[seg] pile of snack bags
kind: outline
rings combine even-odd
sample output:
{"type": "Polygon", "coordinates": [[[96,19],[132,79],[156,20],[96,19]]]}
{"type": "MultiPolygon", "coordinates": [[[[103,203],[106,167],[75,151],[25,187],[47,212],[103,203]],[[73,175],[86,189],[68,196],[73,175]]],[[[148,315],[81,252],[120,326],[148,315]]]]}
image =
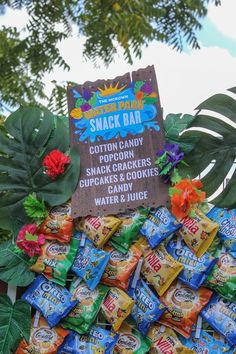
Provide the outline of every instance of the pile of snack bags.
{"type": "Polygon", "coordinates": [[[52,208],[47,217],[40,226],[40,230],[47,238],[42,253],[30,269],[39,274],[23,294],[22,299],[29,303],[36,311],[33,319],[29,343],[22,340],[15,354],[32,353],[44,353],[79,354],[100,353],[129,354],[160,353],[169,354],[180,353],[184,354],[199,353],[234,353],[236,346],[236,209],[230,210],[213,207],[207,215],[198,209],[194,209],[194,215],[177,220],[165,206],[155,209],[139,208],[120,215],[112,216],[87,216],[73,221],[71,217],[71,207],[69,202],[63,205],[52,208]]]}

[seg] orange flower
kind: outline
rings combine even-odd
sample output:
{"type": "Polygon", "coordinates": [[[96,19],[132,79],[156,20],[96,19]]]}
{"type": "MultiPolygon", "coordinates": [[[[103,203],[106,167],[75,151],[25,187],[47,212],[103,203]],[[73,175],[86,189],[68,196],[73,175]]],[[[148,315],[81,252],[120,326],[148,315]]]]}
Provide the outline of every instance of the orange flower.
{"type": "Polygon", "coordinates": [[[140,91],[138,91],[135,96],[137,100],[142,100],[144,96],[144,92],[140,91]]]}

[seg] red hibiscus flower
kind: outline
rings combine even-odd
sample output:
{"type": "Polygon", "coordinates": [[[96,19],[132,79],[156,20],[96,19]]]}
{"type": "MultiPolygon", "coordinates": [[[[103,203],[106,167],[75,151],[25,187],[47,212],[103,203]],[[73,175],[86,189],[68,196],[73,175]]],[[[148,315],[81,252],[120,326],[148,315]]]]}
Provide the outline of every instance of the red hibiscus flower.
{"type": "Polygon", "coordinates": [[[53,150],[47,155],[45,157],[42,164],[47,168],[46,173],[53,179],[55,179],[59,174],[63,174],[65,169],[65,165],[70,163],[70,157],[64,154],[58,150],[53,150]]]}
{"type": "Polygon", "coordinates": [[[27,225],[22,227],[19,232],[17,237],[16,244],[19,248],[23,250],[29,257],[34,257],[35,254],[41,255],[42,253],[41,247],[45,242],[45,235],[37,232],[37,225],[35,224],[29,224],[27,225]]]}

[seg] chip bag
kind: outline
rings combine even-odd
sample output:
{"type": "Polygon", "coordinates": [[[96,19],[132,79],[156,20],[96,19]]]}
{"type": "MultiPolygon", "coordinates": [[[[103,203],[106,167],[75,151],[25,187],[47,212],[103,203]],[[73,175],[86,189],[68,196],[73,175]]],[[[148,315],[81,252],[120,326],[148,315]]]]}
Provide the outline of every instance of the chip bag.
{"type": "Polygon", "coordinates": [[[147,217],[149,209],[147,208],[140,207],[135,210],[128,212],[129,213],[117,214],[122,223],[118,230],[114,233],[110,240],[110,242],[114,248],[123,253],[127,253],[132,243],[137,238],[140,229],[147,217]]]}
{"type": "Polygon", "coordinates": [[[36,327],[34,327],[34,321],[33,319],[30,335],[29,344],[23,339],[20,343],[15,353],[16,354],[27,354],[31,353],[36,354],[56,354],[60,345],[62,344],[65,338],[69,332],[65,329],[61,328],[60,326],[56,326],[52,328],[50,328],[44,318],[40,316],[38,323],[36,327]]]}
{"type": "Polygon", "coordinates": [[[151,248],[155,248],[157,246],[165,239],[179,229],[182,225],[169,211],[166,207],[159,207],[151,212],[141,228],[140,233],[147,238],[148,241],[151,248]]]}
{"type": "Polygon", "coordinates": [[[137,327],[140,331],[143,336],[147,336],[146,335],[151,324],[159,319],[166,309],[166,308],[159,300],[156,296],[142,279],[139,279],[137,283],[135,288],[132,288],[132,279],[131,279],[128,291],[128,296],[132,297],[135,302],[131,312],[131,317],[136,321],[137,327]]]}
{"type": "Polygon", "coordinates": [[[131,312],[134,302],[124,291],[118,288],[112,287],[108,293],[105,299],[102,304],[101,309],[102,314],[103,314],[107,321],[111,324],[114,331],[117,331],[120,327],[122,323],[127,317],[131,312]]]}
{"type": "Polygon", "coordinates": [[[114,354],[143,354],[148,353],[152,342],[151,342],[150,338],[146,337],[142,337],[139,331],[129,324],[125,322],[124,321],[118,333],[119,334],[119,338],[114,348],[113,353],[114,354]]]}
{"type": "Polygon", "coordinates": [[[60,348],[57,354],[111,354],[114,347],[117,341],[119,336],[116,334],[102,328],[93,326],[88,334],[84,335],[80,335],[73,332],[69,334],[60,348]]]}
{"type": "Polygon", "coordinates": [[[209,248],[215,237],[219,228],[218,224],[212,221],[198,209],[194,209],[194,217],[187,216],[179,221],[183,224],[182,228],[177,231],[177,234],[181,236],[184,240],[187,245],[197,257],[201,257],[207,250],[209,248]]]}
{"type": "Polygon", "coordinates": [[[93,243],[97,248],[101,248],[109,239],[115,232],[121,224],[122,222],[120,219],[114,216],[88,216],[86,217],[81,219],[78,225],[79,230],[85,232],[88,237],[93,243]]]}
{"type": "Polygon", "coordinates": [[[80,247],[76,256],[73,264],[71,269],[77,276],[83,278],[87,285],[91,290],[94,290],[99,282],[109,260],[110,254],[102,250],[97,249],[92,243],[89,239],[86,239],[84,247],[80,247]]]}
{"type": "Polygon", "coordinates": [[[191,251],[182,240],[177,240],[177,237],[175,235],[170,241],[167,246],[167,250],[170,254],[175,259],[184,265],[184,269],[179,273],[178,279],[184,283],[189,286],[194,290],[197,290],[203,283],[217,261],[217,258],[212,257],[211,255],[206,252],[201,258],[197,258],[195,254],[191,252],[191,251]],[[178,246],[178,241],[180,243],[178,246]]]}
{"type": "Polygon", "coordinates": [[[236,259],[232,257],[229,253],[222,253],[219,249],[215,255],[219,256],[217,264],[214,267],[212,271],[207,278],[206,282],[206,286],[207,286],[214,290],[220,295],[227,300],[232,302],[236,300],[236,259]]]}
{"type": "Polygon", "coordinates": [[[207,215],[208,217],[219,224],[219,229],[218,234],[221,240],[228,251],[235,259],[236,257],[236,209],[224,209],[216,207],[214,207],[207,215]]]}
{"type": "Polygon", "coordinates": [[[142,238],[135,244],[142,249],[144,260],[142,267],[141,272],[148,282],[154,287],[160,297],[165,292],[184,267],[182,264],[177,261],[166,251],[165,247],[161,243],[155,250],[151,250],[145,239],[146,238],[142,238]]]}
{"type": "Polygon", "coordinates": [[[75,279],[70,286],[70,292],[79,302],[62,322],[63,327],[71,329],[81,334],[87,333],[90,329],[95,320],[100,308],[103,301],[106,295],[109,290],[109,288],[104,285],[100,284],[94,290],[90,290],[82,280],[78,285],[75,279]]]}
{"type": "Polygon", "coordinates": [[[202,310],[201,315],[205,321],[207,321],[212,328],[222,335],[225,336],[230,345],[236,345],[236,303],[229,302],[221,297],[214,293],[210,301],[204,309],[202,310]]]}
{"type": "Polygon", "coordinates": [[[42,253],[37,259],[35,264],[31,266],[31,270],[38,273],[43,273],[47,278],[64,286],[66,282],[67,273],[71,267],[77,251],[79,243],[78,239],[72,238],[69,244],[60,243],[54,240],[52,241],[46,241],[42,247],[42,253]]]}
{"type": "Polygon", "coordinates": [[[182,335],[187,338],[191,335],[193,325],[196,323],[199,314],[203,308],[209,301],[212,295],[212,291],[208,289],[202,287],[195,291],[190,288],[184,284],[178,283],[175,282],[164,295],[160,297],[160,301],[167,307],[166,311],[159,320],[161,324],[168,326],[172,328],[182,335]]]}
{"type": "Polygon", "coordinates": [[[110,254],[109,261],[102,276],[101,281],[104,284],[111,286],[115,286],[120,288],[124,290],[128,290],[129,279],[137,264],[142,254],[141,250],[137,246],[133,245],[129,249],[128,253],[124,254],[119,251],[108,245],[103,249],[110,254]]]}
{"type": "Polygon", "coordinates": [[[174,331],[170,328],[162,326],[158,324],[154,324],[150,329],[148,333],[148,335],[151,339],[152,340],[152,344],[149,353],[152,354],[195,354],[195,351],[192,350],[183,345],[178,338],[174,331]]]}
{"type": "Polygon", "coordinates": [[[72,236],[73,226],[73,220],[71,216],[71,203],[67,201],[67,203],[51,208],[48,215],[41,225],[39,231],[45,235],[46,239],[52,240],[56,240],[62,243],[66,243],[70,242],[72,236]]]}

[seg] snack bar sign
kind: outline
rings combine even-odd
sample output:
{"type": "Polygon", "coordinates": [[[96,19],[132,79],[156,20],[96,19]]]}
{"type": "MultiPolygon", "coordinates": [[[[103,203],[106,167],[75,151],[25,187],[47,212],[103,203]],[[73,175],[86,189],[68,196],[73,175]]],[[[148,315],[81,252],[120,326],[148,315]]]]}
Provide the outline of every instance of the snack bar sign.
{"type": "Polygon", "coordinates": [[[141,206],[155,207],[159,205],[165,205],[167,198],[167,187],[161,182],[155,162],[157,150],[163,148],[164,138],[162,116],[154,67],[150,66],[132,73],[132,76],[128,73],[113,80],[99,80],[93,83],[87,82],[82,85],[70,85],[67,91],[70,122],[71,145],[78,144],[80,150],[81,164],[81,173],[79,183],[72,199],[72,216],[99,215],[115,214],[141,206]]]}

